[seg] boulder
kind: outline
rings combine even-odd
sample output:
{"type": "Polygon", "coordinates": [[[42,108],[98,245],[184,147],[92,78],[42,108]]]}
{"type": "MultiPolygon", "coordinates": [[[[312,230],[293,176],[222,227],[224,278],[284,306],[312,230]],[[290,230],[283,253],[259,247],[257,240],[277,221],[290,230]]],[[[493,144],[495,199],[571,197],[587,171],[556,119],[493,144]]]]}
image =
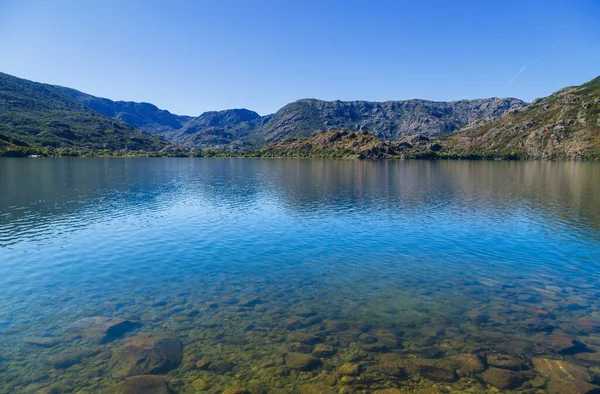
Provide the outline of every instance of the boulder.
{"type": "Polygon", "coordinates": [[[544,358],[531,358],[535,369],[541,376],[552,380],[575,381],[581,381],[590,382],[592,381],[592,377],[586,368],[561,360],[555,360],[544,358]]]}
{"type": "Polygon", "coordinates": [[[312,351],[312,354],[316,357],[320,358],[324,358],[331,357],[334,353],[335,355],[335,349],[331,346],[323,344],[317,344],[312,351]]]}
{"type": "Polygon", "coordinates": [[[411,359],[407,360],[407,370],[412,374],[416,374],[436,382],[453,382],[458,379],[455,369],[450,361],[441,359],[420,359],[411,359]]]}
{"type": "Polygon", "coordinates": [[[150,375],[143,375],[139,376],[127,377],[119,389],[118,394],[170,394],[171,392],[166,382],[162,377],[150,375]]]}
{"type": "Polygon", "coordinates": [[[311,355],[301,353],[294,352],[286,354],[285,362],[286,366],[292,369],[303,371],[308,371],[312,370],[316,368],[320,365],[320,361],[311,355]]]}
{"type": "Polygon", "coordinates": [[[488,354],[486,358],[487,364],[491,365],[491,366],[505,369],[518,370],[524,369],[527,367],[522,360],[508,354],[498,353],[492,353],[488,354]]]}
{"type": "Polygon", "coordinates": [[[30,344],[42,347],[51,347],[56,346],[59,342],[58,338],[52,337],[29,337],[24,339],[24,343],[29,344],[30,344]]]}
{"type": "Polygon", "coordinates": [[[456,363],[461,374],[466,375],[471,375],[477,373],[484,372],[485,368],[481,359],[478,355],[472,354],[464,354],[453,357],[454,362],[456,363]]]}
{"type": "Polygon", "coordinates": [[[95,316],[93,317],[83,318],[73,323],[69,328],[74,332],[96,344],[106,343],[121,336],[126,332],[130,331],[140,326],[141,324],[119,318],[99,316],[95,316]]]}
{"type": "Polygon", "coordinates": [[[110,362],[110,366],[113,376],[118,377],[164,373],[176,368],[181,364],[183,348],[182,343],[179,339],[169,337],[159,334],[139,334],[124,341],[123,345],[118,348],[114,351],[110,362]]]}
{"type": "Polygon", "coordinates": [[[525,379],[524,375],[520,372],[505,369],[495,368],[490,368],[484,372],[482,376],[483,381],[499,389],[504,390],[511,390],[516,388],[520,386],[524,383],[525,379]]]}

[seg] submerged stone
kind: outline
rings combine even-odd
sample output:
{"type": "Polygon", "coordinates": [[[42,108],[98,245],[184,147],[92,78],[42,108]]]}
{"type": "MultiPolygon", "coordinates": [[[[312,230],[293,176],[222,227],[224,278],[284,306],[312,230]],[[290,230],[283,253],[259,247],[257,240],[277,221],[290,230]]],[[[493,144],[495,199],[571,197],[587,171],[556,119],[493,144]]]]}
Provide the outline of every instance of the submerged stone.
{"type": "Polygon", "coordinates": [[[573,354],[587,351],[588,349],[586,345],[580,342],[567,337],[556,335],[537,335],[535,338],[538,343],[552,351],[565,355],[569,354],[573,354]]]}
{"type": "Polygon", "coordinates": [[[590,382],[592,381],[592,377],[586,368],[561,360],[555,360],[543,358],[532,358],[532,360],[535,370],[543,377],[554,380],[573,381],[581,381],[590,382]]]}
{"type": "Polygon", "coordinates": [[[230,387],[224,390],[223,393],[224,394],[247,394],[248,392],[245,388],[237,386],[233,386],[235,387],[230,387]]]}
{"type": "Polygon", "coordinates": [[[338,373],[342,375],[355,376],[360,374],[361,367],[360,364],[352,363],[345,363],[338,368],[338,373]]]}
{"type": "Polygon", "coordinates": [[[308,371],[312,370],[316,368],[320,365],[320,361],[311,355],[301,353],[293,352],[287,354],[285,360],[285,365],[292,369],[304,371],[308,371]]]}
{"type": "Polygon", "coordinates": [[[229,360],[218,360],[220,361],[213,362],[210,366],[210,370],[217,374],[221,375],[231,371],[235,367],[235,363],[229,360]]]}
{"type": "Polygon", "coordinates": [[[447,360],[437,359],[409,359],[407,365],[407,370],[412,374],[417,374],[434,381],[454,382],[458,378],[451,362],[447,360]]]}
{"type": "Polygon", "coordinates": [[[164,373],[177,367],[181,364],[183,347],[179,339],[169,337],[158,334],[141,334],[127,339],[122,346],[116,349],[113,353],[110,363],[113,376],[118,377],[164,373]]]}
{"type": "Polygon", "coordinates": [[[73,323],[70,327],[71,330],[79,334],[85,338],[97,344],[108,342],[119,337],[125,333],[139,327],[139,323],[135,323],[131,321],[118,318],[99,316],[95,316],[93,317],[83,318],[73,323]]]}
{"type": "Polygon", "coordinates": [[[479,356],[474,354],[464,354],[453,357],[453,359],[456,363],[461,373],[465,375],[470,375],[484,371],[485,367],[479,356]]]}
{"type": "Polygon", "coordinates": [[[505,369],[518,370],[527,368],[523,361],[513,356],[508,354],[498,353],[492,353],[487,355],[486,360],[489,365],[496,367],[505,369]]]}
{"type": "Polygon", "coordinates": [[[170,394],[170,391],[166,381],[162,377],[150,375],[143,375],[139,376],[135,376],[126,378],[119,390],[118,394],[170,394]]]}
{"type": "Polygon", "coordinates": [[[548,383],[548,394],[600,394],[600,387],[587,382],[579,381],[569,381],[553,380],[548,383]]]}
{"type": "Polygon", "coordinates": [[[56,346],[59,342],[58,338],[54,337],[29,337],[24,339],[24,343],[29,344],[36,345],[42,347],[51,347],[56,346]]]}
{"type": "Polygon", "coordinates": [[[335,354],[335,349],[331,346],[323,344],[318,344],[313,348],[312,353],[315,357],[321,358],[325,358],[330,357],[334,354],[335,354]]]}
{"type": "Polygon", "coordinates": [[[504,390],[509,390],[514,389],[522,385],[526,380],[523,373],[510,370],[506,369],[494,368],[490,368],[484,372],[482,376],[483,381],[499,389],[504,390]]]}

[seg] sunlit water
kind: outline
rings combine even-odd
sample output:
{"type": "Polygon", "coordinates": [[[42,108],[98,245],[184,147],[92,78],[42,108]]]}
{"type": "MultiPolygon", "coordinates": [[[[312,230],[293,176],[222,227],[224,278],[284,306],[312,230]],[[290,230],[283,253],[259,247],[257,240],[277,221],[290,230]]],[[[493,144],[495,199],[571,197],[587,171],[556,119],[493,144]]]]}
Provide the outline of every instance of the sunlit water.
{"type": "Polygon", "coordinates": [[[244,159],[0,159],[0,392],[117,392],[126,375],[151,374],[162,376],[174,393],[219,392],[284,393],[367,392],[396,387],[406,392],[482,392],[514,390],[524,392],[593,392],[600,369],[600,314],[600,164],[595,163],[284,160],[244,159]],[[163,368],[122,372],[119,361],[127,341],[147,333],[180,339],[184,348],[180,359],[163,368]],[[98,316],[120,318],[134,323],[130,328],[98,340],[76,326],[81,319],[98,316]],[[464,355],[474,355],[482,366],[469,369],[464,355]]]}

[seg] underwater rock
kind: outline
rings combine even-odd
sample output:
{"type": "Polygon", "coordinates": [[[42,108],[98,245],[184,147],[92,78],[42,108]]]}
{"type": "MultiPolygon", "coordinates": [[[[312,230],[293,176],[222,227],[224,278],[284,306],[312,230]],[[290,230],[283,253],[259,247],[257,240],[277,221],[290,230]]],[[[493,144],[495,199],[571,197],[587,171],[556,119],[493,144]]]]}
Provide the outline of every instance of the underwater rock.
{"type": "Polygon", "coordinates": [[[209,365],[210,365],[210,361],[203,359],[199,359],[201,360],[196,361],[195,366],[196,364],[196,368],[201,369],[208,369],[209,365]]]}
{"type": "Polygon", "coordinates": [[[313,334],[303,332],[299,331],[294,331],[296,332],[292,332],[287,336],[286,340],[289,342],[296,342],[313,345],[319,342],[321,342],[321,338],[313,334]]]}
{"type": "Polygon", "coordinates": [[[484,371],[485,368],[481,359],[478,355],[472,354],[464,354],[453,357],[453,361],[454,360],[458,366],[461,373],[465,375],[470,375],[484,371]]]}
{"type": "Polygon", "coordinates": [[[195,380],[192,383],[192,388],[196,390],[200,391],[204,390],[208,388],[208,385],[205,380],[204,380],[200,378],[195,380]]]}
{"type": "Polygon", "coordinates": [[[389,388],[387,389],[383,389],[377,390],[373,393],[376,394],[405,394],[407,393],[397,388],[389,388]]]}
{"type": "Polygon", "coordinates": [[[68,368],[73,365],[77,364],[81,362],[83,357],[82,353],[77,351],[68,351],[50,357],[49,361],[52,366],[57,369],[64,369],[68,368]]]}
{"type": "Polygon", "coordinates": [[[587,333],[595,333],[600,332],[600,321],[588,316],[577,319],[576,326],[579,330],[580,330],[587,333]]]}
{"type": "Polygon", "coordinates": [[[585,362],[585,363],[597,366],[600,366],[600,353],[580,353],[573,356],[576,358],[585,362]]]}
{"type": "Polygon", "coordinates": [[[24,343],[29,344],[30,344],[42,347],[51,347],[56,346],[59,342],[58,338],[54,337],[29,337],[24,339],[24,343]]]}
{"type": "Polygon", "coordinates": [[[580,381],[569,381],[553,380],[548,383],[548,394],[600,394],[600,387],[591,384],[586,382],[580,381]]]}
{"type": "Polygon", "coordinates": [[[435,346],[432,346],[421,350],[417,352],[421,357],[429,359],[433,359],[442,357],[444,353],[443,352],[439,347],[435,346]]]}
{"type": "Polygon", "coordinates": [[[523,361],[512,356],[508,354],[496,353],[492,353],[487,355],[486,360],[489,365],[500,368],[514,370],[519,370],[527,368],[523,361]]]}
{"type": "Polygon", "coordinates": [[[316,358],[309,354],[297,353],[298,352],[287,353],[285,360],[285,365],[292,369],[304,371],[308,371],[312,370],[316,368],[320,365],[320,361],[316,358]]]}
{"type": "Polygon", "coordinates": [[[336,393],[331,388],[321,384],[310,383],[308,384],[304,384],[300,389],[300,394],[332,394],[336,393]]]}
{"type": "Polygon", "coordinates": [[[583,381],[590,382],[592,381],[592,377],[586,368],[561,360],[555,360],[544,358],[532,358],[532,360],[535,370],[543,377],[554,380],[575,381],[583,381]]]}
{"type": "Polygon", "coordinates": [[[245,307],[253,307],[263,302],[261,298],[259,297],[249,297],[238,302],[237,305],[245,307]]]}
{"type": "Polygon", "coordinates": [[[331,346],[323,344],[317,344],[312,351],[312,354],[316,357],[320,358],[324,358],[331,357],[334,353],[335,355],[335,349],[331,346]]]}
{"type": "Polygon", "coordinates": [[[81,335],[85,338],[97,344],[108,342],[119,337],[125,333],[139,327],[141,324],[118,318],[99,316],[95,316],[93,317],[83,318],[73,323],[69,328],[73,331],[81,335]]]}
{"type": "Polygon", "coordinates": [[[210,370],[217,374],[221,375],[231,371],[235,367],[235,363],[231,361],[227,360],[220,360],[215,362],[211,363],[210,368],[210,370]]]}
{"type": "Polygon", "coordinates": [[[151,375],[141,375],[137,376],[127,377],[119,389],[118,394],[170,394],[171,392],[166,382],[162,377],[151,375]]]}
{"type": "Polygon", "coordinates": [[[172,338],[158,334],[139,334],[124,341],[123,345],[114,351],[110,363],[113,376],[118,377],[163,373],[176,368],[181,364],[183,348],[182,342],[176,338],[172,338]]]}
{"type": "Polygon", "coordinates": [[[407,362],[407,370],[412,374],[417,374],[434,381],[454,382],[458,378],[451,362],[447,360],[437,359],[409,359],[407,362]]]}
{"type": "Polygon", "coordinates": [[[520,386],[524,383],[525,379],[524,375],[520,372],[505,369],[495,368],[490,368],[484,372],[482,376],[483,381],[499,389],[504,390],[509,390],[514,389],[520,386]]]}
{"type": "Polygon", "coordinates": [[[338,373],[341,375],[355,376],[360,374],[361,367],[360,364],[354,363],[345,363],[338,368],[338,373]]]}
{"type": "Polygon", "coordinates": [[[233,386],[235,387],[230,387],[224,390],[222,394],[247,394],[248,392],[246,389],[238,386],[233,386]]]}
{"type": "Polygon", "coordinates": [[[402,358],[399,354],[391,353],[387,354],[382,354],[379,361],[379,368],[382,373],[393,376],[400,378],[405,378],[407,374],[406,371],[406,360],[402,358]]]}
{"type": "Polygon", "coordinates": [[[569,354],[573,354],[581,352],[584,352],[588,350],[586,345],[582,343],[567,337],[556,335],[536,335],[535,340],[542,346],[547,348],[552,351],[565,355],[569,354]]]}

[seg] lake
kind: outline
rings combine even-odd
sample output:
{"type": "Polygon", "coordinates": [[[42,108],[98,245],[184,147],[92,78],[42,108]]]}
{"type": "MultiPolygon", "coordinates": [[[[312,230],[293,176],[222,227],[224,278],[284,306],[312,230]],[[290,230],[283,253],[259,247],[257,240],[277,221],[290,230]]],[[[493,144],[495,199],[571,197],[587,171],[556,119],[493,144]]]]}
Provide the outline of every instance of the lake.
{"type": "Polygon", "coordinates": [[[569,162],[385,161],[274,159],[78,159],[0,159],[0,393],[167,393],[167,384],[172,393],[454,393],[517,392],[594,393],[600,372],[600,164],[569,162]]]}

